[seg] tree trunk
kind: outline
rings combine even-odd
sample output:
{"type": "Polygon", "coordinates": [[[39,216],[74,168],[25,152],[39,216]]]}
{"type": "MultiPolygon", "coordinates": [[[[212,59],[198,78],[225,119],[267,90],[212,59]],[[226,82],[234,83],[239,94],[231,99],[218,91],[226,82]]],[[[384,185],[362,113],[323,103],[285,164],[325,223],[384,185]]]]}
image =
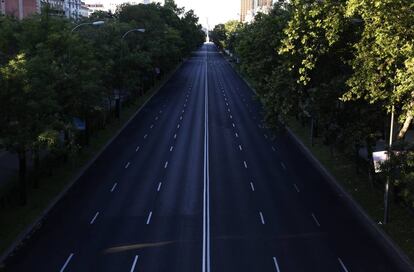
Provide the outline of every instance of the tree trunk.
{"type": "Polygon", "coordinates": [[[40,152],[38,147],[35,147],[32,152],[33,152],[34,173],[34,179],[33,186],[35,189],[39,188],[40,170],[40,156],[39,154],[40,152]]]}
{"type": "Polygon", "coordinates": [[[20,202],[22,206],[26,205],[27,203],[27,197],[26,178],[26,152],[23,148],[23,150],[18,152],[19,166],[19,182],[20,198],[20,202]]]}
{"type": "Polygon", "coordinates": [[[407,114],[405,121],[403,125],[403,126],[399,132],[398,136],[398,140],[402,140],[404,139],[407,132],[413,119],[413,114],[410,110],[407,114]]]}
{"type": "Polygon", "coordinates": [[[85,142],[85,145],[88,146],[90,141],[90,123],[89,116],[86,116],[85,119],[85,128],[84,132],[85,140],[84,138],[85,142]]]}

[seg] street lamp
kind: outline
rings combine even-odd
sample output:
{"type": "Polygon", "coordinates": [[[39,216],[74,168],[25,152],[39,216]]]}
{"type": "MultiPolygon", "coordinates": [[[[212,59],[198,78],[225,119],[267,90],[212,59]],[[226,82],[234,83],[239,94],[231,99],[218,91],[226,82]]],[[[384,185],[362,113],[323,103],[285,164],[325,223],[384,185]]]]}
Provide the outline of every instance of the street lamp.
{"type": "Polygon", "coordinates": [[[123,40],[129,33],[134,32],[138,32],[143,33],[147,30],[140,28],[142,29],[132,29],[126,32],[122,37],[123,40]]]}
{"type": "Polygon", "coordinates": [[[77,29],[82,26],[86,25],[90,25],[97,26],[101,25],[105,23],[104,21],[96,21],[92,22],[82,23],[74,27],[71,31],[72,34],[76,29],[77,29]]]}
{"type": "MultiPolygon", "coordinates": [[[[118,93],[115,98],[116,114],[116,116],[119,120],[120,116],[120,95],[123,83],[122,80],[122,65],[120,65],[120,79],[121,83],[120,85],[120,89],[118,92],[118,93]]],[[[135,32],[144,33],[146,30],[142,28],[138,28],[136,29],[132,29],[124,33],[121,38],[121,44],[127,35],[133,32],[135,32]]],[[[121,46],[121,59],[120,57],[121,61],[123,57],[123,51],[121,46]]]]}

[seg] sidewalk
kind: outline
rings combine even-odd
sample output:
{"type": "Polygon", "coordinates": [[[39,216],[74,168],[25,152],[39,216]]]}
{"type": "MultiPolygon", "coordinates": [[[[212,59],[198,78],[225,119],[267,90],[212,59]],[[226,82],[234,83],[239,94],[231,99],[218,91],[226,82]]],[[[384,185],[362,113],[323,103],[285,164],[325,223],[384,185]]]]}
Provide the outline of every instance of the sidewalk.
{"type": "MultiPolygon", "coordinates": [[[[18,175],[18,158],[17,154],[14,154],[7,151],[1,150],[0,153],[0,189],[7,184],[10,180],[18,175]]],[[[32,169],[32,162],[30,158],[30,152],[28,152],[27,157],[27,165],[28,169],[32,169]]]]}

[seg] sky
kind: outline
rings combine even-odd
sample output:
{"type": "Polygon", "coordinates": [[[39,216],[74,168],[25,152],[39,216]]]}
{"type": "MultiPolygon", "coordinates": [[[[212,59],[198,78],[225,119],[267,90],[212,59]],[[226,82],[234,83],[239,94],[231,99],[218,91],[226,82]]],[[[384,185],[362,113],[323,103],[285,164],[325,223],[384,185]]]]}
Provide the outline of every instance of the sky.
{"type": "Polygon", "coordinates": [[[207,17],[208,18],[210,29],[212,29],[216,24],[220,23],[224,23],[230,20],[239,18],[240,8],[240,0],[175,0],[175,1],[179,7],[185,7],[186,10],[193,9],[197,15],[200,19],[200,23],[204,26],[206,26],[207,17]]]}
{"type": "MultiPolygon", "coordinates": [[[[239,19],[240,7],[241,0],[175,0],[177,6],[181,7],[185,7],[186,11],[193,9],[199,18],[201,24],[205,27],[207,26],[207,19],[208,17],[209,27],[212,30],[216,24],[223,23],[233,19],[239,19]]],[[[117,5],[126,2],[144,2],[141,0],[86,0],[86,2],[101,2],[105,5],[112,3],[117,5]]],[[[159,0],[159,2],[163,3],[163,0],[159,0]]]]}

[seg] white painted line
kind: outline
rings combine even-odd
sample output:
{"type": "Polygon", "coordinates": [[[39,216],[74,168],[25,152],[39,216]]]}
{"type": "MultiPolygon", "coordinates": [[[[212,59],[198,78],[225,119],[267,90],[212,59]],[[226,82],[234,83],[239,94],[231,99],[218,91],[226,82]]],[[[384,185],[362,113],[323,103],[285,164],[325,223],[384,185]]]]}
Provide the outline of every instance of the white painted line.
{"type": "Polygon", "coordinates": [[[117,187],[118,183],[114,183],[114,184],[110,191],[111,193],[114,192],[115,188],[117,187]]]}
{"type": "Polygon", "coordinates": [[[300,193],[300,191],[297,185],[295,183],[294,186],[297,192],[300,193]]]}
{"type": "Polygon", "coordinates": [[[146,224],[149,225],[152,215],[152,211],[150,211],[150,212],[147,219],[146,224]]]}
{"type": "Polygon", "coordinates": [[[185,113],[185,110],[182,110],[182,113],[185,113]]]}
{"type": "Polygon", "coordinates": [[[236,124],[232,123],[232,126],[235,127],[235,125],[236,124]]]}
{"type": "Polygon", "coordinates": [[[248,167],[246,161],[244,161],[244,165],[247,170],[248,167]]]}
{"type": "Polygon", "coordinates": [[[208,96],[208,61],[207,48],[206,55],[206,59],[205,66],[206,64],[205,75],[204,110],[205,110],[204,119],[204,171],[203,194],[203,238],[202,261],[202,272],[210,272],[210,213],[209,180],[209,121],[208,107],[209,103],[208,96]]]}
{"type": "Polygon", "coordinates": [[[138,152],[140,148],[140,146],[137,146],[136,150],[134,151],[138,152]]]}
{"type": "Polygon", "coordinates": [[[242,151],[242,147],[243,146],[239,145],[239,150],[242,151]]]}
{"type": "Polygon", "coordinates": [[[166,161],[164,166],[165,170],[168,166],[168,161],[166,161]]]}
{"type": "Polygon", "coordinates": [[[312,212],[312,216],[314,220],[318,227],[320,227],[321,226],[318,220],[314,214],[312,212]]]}
{"type": "Polygon", "coordinates": [[[180,124],[178,124],[177,127],[178,130],[180,128],[180,124]]]}
{"type": "Polygon", "coordinates": [[[188,105],[184,104],[184,108],[188,105]]]}
{"type": "Polygon", "coordinates": [[[238,139],[239,136],[238,133],[235,133],[235,135],[238,139]]]}
{"type": "Polygon", "coordinates": [[[125,165],[125,169],[126,169],[130,166],[130,162],[129,162],[125,165]]]}
{"type": "Polygon", "coordinates": [[[230,108],[229,110],[228,108],[228,112],[231,112],[230,108]]]}
{"type": "Polygon", "coordinates": [[[338,257],[338,260],[342,268],[345,272],[349,272],[349,271],[346,267],[342,260],[340,260],[342,259],[338,257]]]}
{"type": "Polygon", "coordinates": [[[159,113],[162,114],[163,112],[161,109],[159,113]]]}
{"type": "Polygon", "coordinates": [[[148,136],[148,134],[145,134],[144,137],[145,140],[148,136]]]}
{"type": "Polygon", "coordinates": [[[231,114],[230,117],[231,120],[233,118],[231,114]]]}
{"type": "Polygon", "coordinates": [[[154,125],[152,124],[150,127],[150,129],[153,129],[154,125]]]}
{"type": "Polygon", "coordinates": [[[174,147],[172,145],[170,148],[170,152],[172,152],[174,147]]]}
{"type": "Polygon", "coordinates": [[[275,147],[273,147],[272,145],[272,149],[275,153],[276,151],[275,147]]]}
{"type": "Polygon", "coordinates": [[[183,116],[180,116],[180,120],[183,120],[183,116]]]}
{"type": "Polygon", "coordinates": [[[159,192],[161,188],[162,184],[162,182],[159,182],[157,190],[157,192],[159,192]]]}
{"type": "Polygon", "coordinates": [[[286,170],[286,167],[284,163],[282,162],[281,161],[281,165],[284,170],[286,170]]]}
{"type": "Polygon", "coordinates": [[[260,218],[263,225],[265,224],[264,216],[263,216],[262,212],[259,212],[260,218]]]}
{"type": "Polygon", "coordinates": [[[268,138],[267,134],[264,134],[264,136],[267,140],[268,138]]]}
{"type": "Polygon", "coordinates": [[[99,212],[97,212],[90,222],[91,225],[94,224],[94,223],[97,218],[99,214],[99,212]]]}
{"type": "Polygon", "coordinates": [[[226,106],[230,106],[229,105],[226,101],[226,106]]]}
{"type": "Polygon", "coordinates": [[[158,120],[159,119],[158,115],[156,118],[155,116],[155,120],[158,120]]]}
{"type": "Polygon", "coordinates": [[[70,262],[74,255],[74,253],[71,253],[64,264],[60,270],[60,272],[63,272],[66,268],[70,262]]]}
{"type": "Polygon", "coordinates": [[[250,182],[252,192],[253,191],[254,193],[255,189],[253,182],[250,182]]]}
{"type": "Polygon", "coordinates": [[[273,259],[276,271],[279,272],[280,272],[280,269],[278,264],[277,259],[276,257],[273,257],[273,259]]]}
{"type": "Polygon", "coordinates": [[[134,272],[135,270],[136,265],[139,257],[140,256],[136,255],[133,262],[132,266],[130,270],[130,272],[134,272]]]}
{"type": "Polygon", "coordinates": [[[174,134],[174,139],[178,138],[177,137],[177,134],[174,134]]]}

